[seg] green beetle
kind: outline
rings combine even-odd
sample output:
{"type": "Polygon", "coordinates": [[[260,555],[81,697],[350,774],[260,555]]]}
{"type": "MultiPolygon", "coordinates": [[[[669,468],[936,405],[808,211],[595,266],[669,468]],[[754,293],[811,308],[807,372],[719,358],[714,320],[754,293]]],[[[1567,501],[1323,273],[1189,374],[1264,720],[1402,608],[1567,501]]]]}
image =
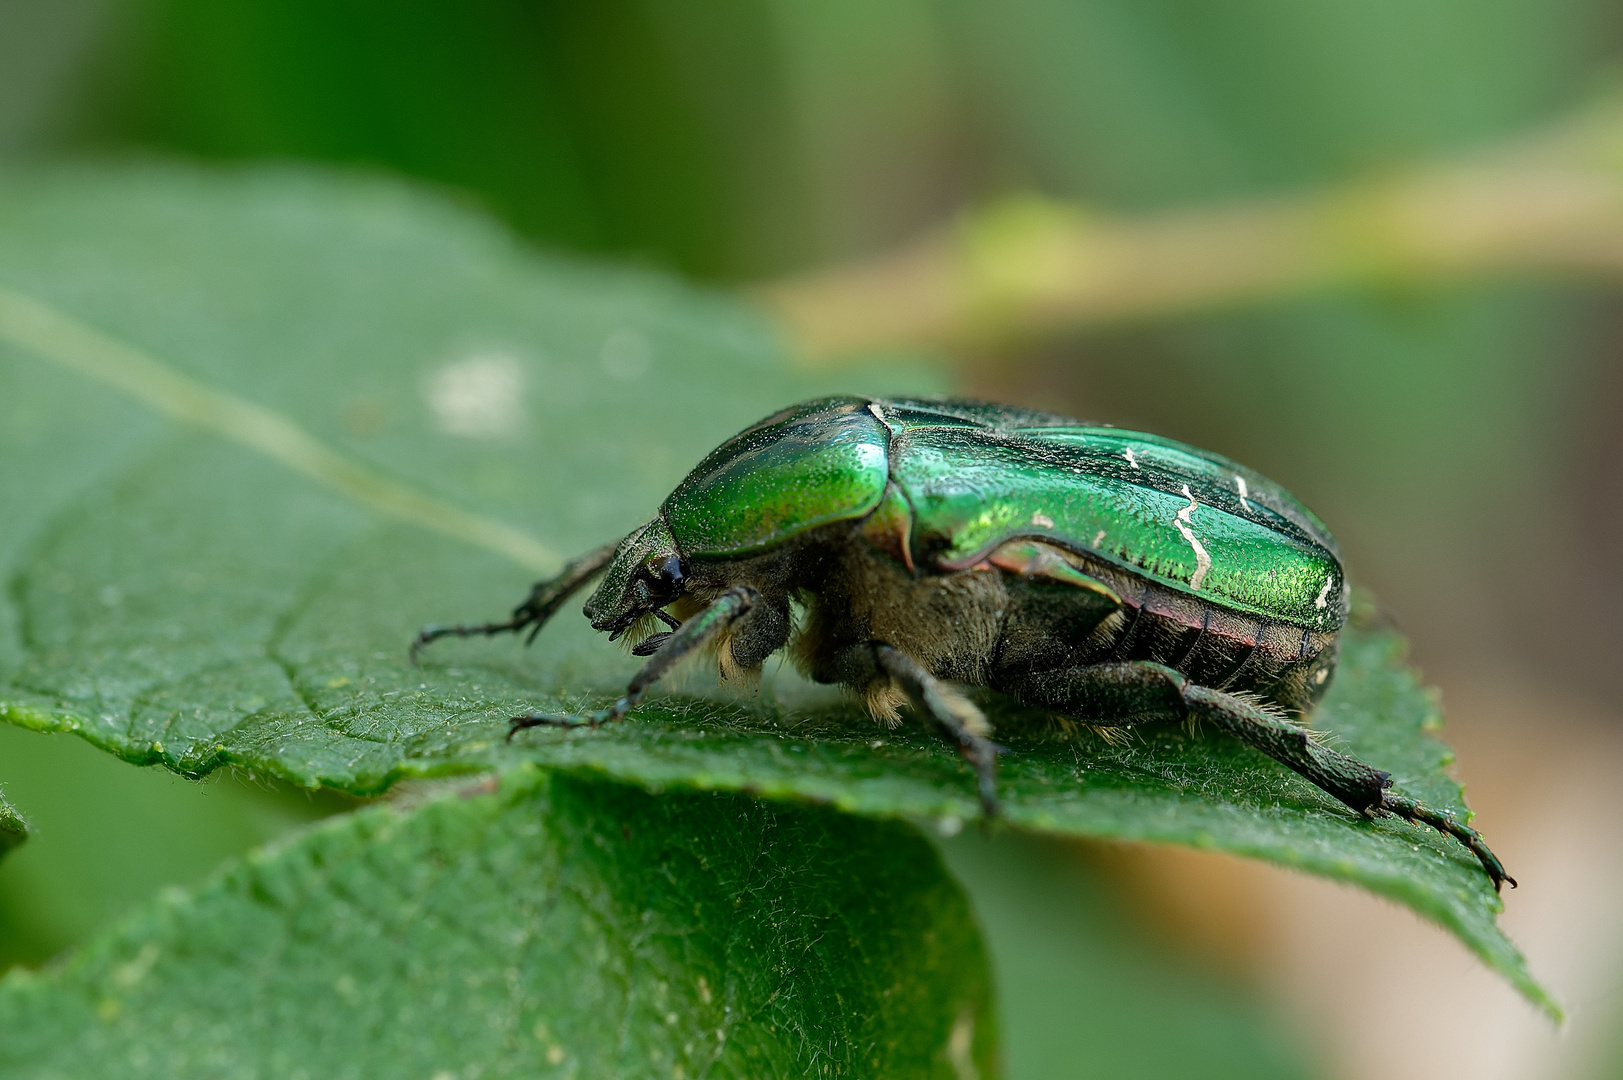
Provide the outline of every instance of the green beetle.
{"type": "Polygon", "coordinates": [[[422,630],[411,651],[443,636],[538,631],[571,595],[602,575],[583,611],[596,630],[639,638],[634,654],[651,657],[613,707],[588,716],[533,715],[515,718],[512,727],[598,725],[624,718],[658,679],[696,650],[715,649],[723,678],[748,681],[768,657],[787,646],[810,679],[852,688],[880,721],[897,722],[899,706],[912,700],[974,768],[987,814],[996,814],[996,746],[983,713],[958,685],[980,686],[1105,727],[1198,717],[1274,758],[1361,813],[1394,814],[1453,835],[1477,856],[1497,887],[1510,879],[1478,833],[1441,812],[1389,791],[1391,776],[1321,744],[1305,722],[1332,679],[1350,597],[1335,542],[1319,519],[1276,483],[1225,458],[1158,436],[1086,424],[1055,415],[973,401],[834,397],[793,405],[733,437],[703,460],[668,497],[655,518],[618,542],[574,560],[557,577],[538,583],[508,621],[422,630]]]}

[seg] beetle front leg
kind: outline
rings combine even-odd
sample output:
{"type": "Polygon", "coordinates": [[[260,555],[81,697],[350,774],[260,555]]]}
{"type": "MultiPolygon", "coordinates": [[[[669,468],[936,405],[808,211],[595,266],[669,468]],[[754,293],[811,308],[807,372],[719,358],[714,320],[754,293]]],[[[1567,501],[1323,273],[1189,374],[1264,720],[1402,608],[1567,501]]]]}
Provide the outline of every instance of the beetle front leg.
{"type": "Polygon", "coordinates": [[[997,747],[989,738],[991,727],[978,707],[957,688],[937,678],[910,655],[883,643],[875,643],[874,658],[879,668],[902,686],[909,696],[922,705],[923,710],[957,746],[960,753],[975,770],[983,809],[988,818],[997,816],[999,809],[996,790],[996,771],[997,747]]]}
{"type": "Polygon", "coordinates": [[[737,585],[726,591],[701,612],[681,624],[633,677],[625,693],[613,706],[584,717],[567,715],[534,714],[512,718],[508,739],[521,730],[535,726],[594,727],[623,719],[642,699],[648,690],[684,658],[714,642],[753,608],[760,599],[760,593],[747,585],[737,585]]]}
{"type": "Polygon", "coordinates": [[[431,625],[423,628],[412,642],[408,653],[411,663],[416,665],[421,648],[445,636],[467,637],[478,635],[493,636],[497,633],[522,631],[525,627],[532,627],[525,644],[532,642],[545,624],[570,597],[606,568],[614,556],[618,542],[611,543],[568,562],[557,576],[535,583],[527,599],[515,608],[507,621],[479,624],[460,624],[452,626],[431,625]]]}

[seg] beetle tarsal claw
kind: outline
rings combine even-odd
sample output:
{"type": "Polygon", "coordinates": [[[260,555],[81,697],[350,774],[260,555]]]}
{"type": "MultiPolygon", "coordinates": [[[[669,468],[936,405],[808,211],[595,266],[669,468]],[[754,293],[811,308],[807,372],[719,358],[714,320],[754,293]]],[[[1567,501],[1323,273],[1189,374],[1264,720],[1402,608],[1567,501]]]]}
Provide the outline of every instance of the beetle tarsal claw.
{"type": "Polygon", "coordinates": [[[517,732],[535,727],[586,728],[592,729],[622,719],[629,710],[629,706],[623,699],[614,706],[587,714],[562,713],[558,714],[530,714],[510,718],[510,727],[506,737],[509,742],[517,732]]]}
{"type": "Polygon", "coordinates": [[[1379,810],[1434,829],[1457,840],[1474,854],[1490,877],[1497,892],[1506,881],[1513,888],[1517,887],[1517,881],[1505,872],[1503,865],[1486,844],[1479,832],[1457,821],[1452,812],[1437,810],[1411,799],[1384,791],[1379,810]]]}

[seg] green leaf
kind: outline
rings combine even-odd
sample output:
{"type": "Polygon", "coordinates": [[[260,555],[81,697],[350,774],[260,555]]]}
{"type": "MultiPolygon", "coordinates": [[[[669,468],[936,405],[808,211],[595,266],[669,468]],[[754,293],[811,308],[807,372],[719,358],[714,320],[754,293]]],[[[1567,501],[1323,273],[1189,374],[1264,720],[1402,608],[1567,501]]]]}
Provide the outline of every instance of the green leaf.
{"type": "Polygon", "coordinates": [[[1165,1080],[1170,1077],[1198,1077],[1202,1080],[1300,1080],[1325,1074],[1313,1066],[1302,1018],[1281,1009],[1240,972],[1212,967],[1212,957],[1167,941],[1166,926],[1144,916],[1142,892],[1122,886],[1119,860],[1096,845],[1039,836],[1003,833],[987,836],[973,828],[939,844],[943,859],[970,896],[991,961],[1000,1006],[998,1023],[1008,1076],[1031,1078],[1107,1077],[1111,1080],[1165,1080]]]}
{"type": "Polygon", "coordinates": [[[24,842],[27,838],[29,829],[26,822],[4,797],[3,790],[0,790],[0,857],[4,856],[8,851],[24,842]]]}
{"type": "Polygon", "coordinates": [[[0,1047],[0,1076],[440,1075],[725,1076],[989,1076],[995,1074],[988,973],[967,905],[928,844],[908,827],[715,792],[655,797],[632,787],[521,768],[473,789],[406,808],[384,805],[341,817],[220,875],[194,892],[172,891],[52,971],[9,976],[0,986],[7,1038],[0,1047]]]}
{"type": "MultiPolygon", "coordinates": [[[[110,173],[22,173],[0,184],[0,455],[23,466],[0,475],[0,564],[12,584],[0,624],[0,715],[39,730],[72,730],[127,759],[198,775],[228,765],[301,783],[372,794],[401,778],[486,770],[520,759],[659,787],[727,789],[828,803],[855,814],[938,819],[948,831],[976,813],[971,779],[953,751],[917,727],[879,730],[849,701],[778,671],[758,698],[728,696],[706,671],[671,686],[614,729],[503,736],[514,712],[595,705],[618,693],[635,664],[568,612],[528,651],[513,639],[439,643],[414,670],[403,646],[423,622],[502,617],[538,574],[637,525],[706,449],[785,402],[831,390],[918,389],[918,374],[797,375],[768,326],[742,306],[656,277],[537,258],[473,215],[390,185],[274,170],[218,174],[151,168],[110,173]]],[[[1443,924],[1532,999],[1554,1009],[1493,921],[1501,905],[1472,856],[1450,841],[1403,822],[1361,820],[1285,769],[1217,735],[1154,728],[1124,747],[1055,729],[1047,718],[997,709],[1008,820],[1029,830],[1180,843],[1249,855],[1360,884],[1443,924]]],[[[1464,813],[1445,748],[1426,734],[1439,720],[1390,634],[1354,632],[1319,723],[1414,796],[1464,813]]]]}
{"type": "Polygon", "coordinates": [[[16,963],[38,965],[91,936],[168,885],[197,883],[230,858],[331,814],[353,808],[355,800],[336,793],[316,793],[221,772],[203,783],[186,781],[167,770],[135,768],[77,738],[65,735],[43,735],[0,723],[0,773],[11,801],[27,810],[30,842],[0,863],[0,974],[16,963]]]}

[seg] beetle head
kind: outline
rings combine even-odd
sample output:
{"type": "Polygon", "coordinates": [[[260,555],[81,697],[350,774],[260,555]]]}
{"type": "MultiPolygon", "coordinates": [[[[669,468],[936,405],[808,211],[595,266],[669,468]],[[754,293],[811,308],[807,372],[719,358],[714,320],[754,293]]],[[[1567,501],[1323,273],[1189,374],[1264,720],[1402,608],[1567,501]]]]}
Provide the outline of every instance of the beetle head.
{"type": "Polygon", "coordinates": [[[611,632],[611,641],[618,638],[637,623],[682,596],[686,577],[686,568],[669,529],[662,518],[657,518],[628,535],[619,545],[598,586],[582,609],[595,630],[611,632]]]}

